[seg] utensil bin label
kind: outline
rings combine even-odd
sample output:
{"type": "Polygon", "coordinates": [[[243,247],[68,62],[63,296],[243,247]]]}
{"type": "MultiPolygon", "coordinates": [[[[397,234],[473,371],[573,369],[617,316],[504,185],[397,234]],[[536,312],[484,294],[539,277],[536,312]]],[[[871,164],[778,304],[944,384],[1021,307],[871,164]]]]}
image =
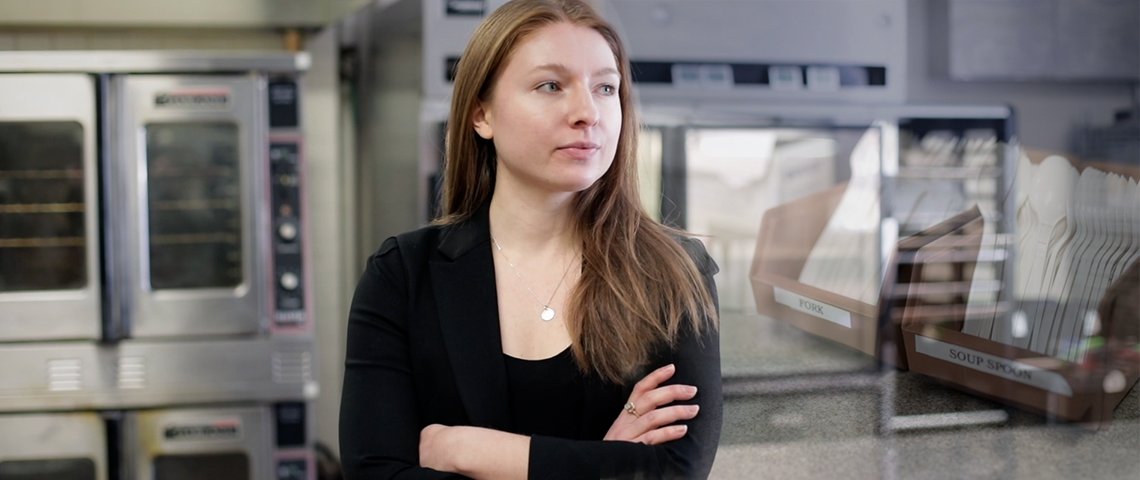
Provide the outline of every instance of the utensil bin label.
{"type": "Polygon", "coordinates": [[[813,299],[796,294],[778,287],[773,287],[775,300],[779,303],[793,309],[846,327],[851,329],[851,314],[846,311],[813,299]]]}
{"type": "Polygon", "coordinates": [[[991,355],[915,334],[915,350],[919,353],[966,367],[978,371],[1028,385],[1068,397],[1073,397],[1072,389],[1066,380],[1057,373],[1017,361],[991,355]]]}

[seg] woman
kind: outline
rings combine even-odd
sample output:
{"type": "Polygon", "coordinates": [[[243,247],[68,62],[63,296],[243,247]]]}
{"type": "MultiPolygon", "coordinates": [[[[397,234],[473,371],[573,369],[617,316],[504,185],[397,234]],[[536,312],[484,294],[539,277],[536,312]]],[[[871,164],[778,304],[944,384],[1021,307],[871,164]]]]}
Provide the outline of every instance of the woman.
{"type": "Polygon", "coordinates": [[[347,478],[474,478],[478,479],[705,478],[709,473],[719,437],[721,417],[720,368],[713,275],[717,269],[698,241],[677,235],[649,218],[638,201],[635,158],[638,124],[632,107],[627,56],[614,30],[586,5],[574,0],[516,0],[493,12],[476,31],[457,68],[448,136],[442,217],[431,227],[389,238],[371,258],[357,288],[350,317],[341,421],[341,450],[347,478]]]}

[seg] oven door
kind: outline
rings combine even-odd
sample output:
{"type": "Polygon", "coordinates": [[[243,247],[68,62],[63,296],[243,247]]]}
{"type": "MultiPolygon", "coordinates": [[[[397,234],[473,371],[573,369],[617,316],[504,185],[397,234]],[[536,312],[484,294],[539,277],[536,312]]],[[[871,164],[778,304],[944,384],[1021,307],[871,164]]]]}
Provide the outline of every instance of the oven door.
{"type": "Polygon", "coordinates": [[[267,134],[264,80],[251,76],[127,76],[115,78],[113,90],[121,94],[121,172],[116,176],[122,183],[124,214],[122,221],[122,255],[128,263],[118,283],[128,283],[131,309],[125,335],[131,337],[252,334],[259,330],[265,273],[261,250],[268,227],[261,203],[264,172],[255,167],[264,161],[267,134]]]}
{"type": "Polygon", "coordinates": [[[78,413],[36,414],[0,414],[0,449],[0,480],[107,480],[107,431],[104,421],[95,413],[78,413]]]}
{"type": "Polygon", "coordinates": [[[96,101],[94,80],[86,75],[14,75],[0,75],[0,312],[0,342],[57,339],[97,339],[101,337],[98,201],[96,158],[96,101]]]}
{"type": "Polygon", "coordinates": [[[272,472],[272,415],[268,407],[227,407],[223,408],[180,409],[136,411],[126,413],[124,429],[124,449],[131,455],[133,463],[128,466],[135,480],[190,480],[194,479],[235,480],[269,479],[272,472]]]}

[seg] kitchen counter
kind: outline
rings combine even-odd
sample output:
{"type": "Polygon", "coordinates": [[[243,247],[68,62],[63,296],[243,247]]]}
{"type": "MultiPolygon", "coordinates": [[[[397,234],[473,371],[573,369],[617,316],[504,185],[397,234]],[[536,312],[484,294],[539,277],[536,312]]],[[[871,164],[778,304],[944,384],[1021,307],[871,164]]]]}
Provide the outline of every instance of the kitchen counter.
{"type": "Polygon", "coordinates": [[[719,452],[710,479],[785,479],[846,478],[857,479],[952,479],[975,478],[1000,479],[1140,479],[1140,388],[1135,387],[1114,412],[1112,424],[1099,430],[1062,422],[962,392],[924,375],[883,366],[860,352],[811,335],[768,317],[722,313],[722,366],[725,379],[725,416],[719,452]]]}

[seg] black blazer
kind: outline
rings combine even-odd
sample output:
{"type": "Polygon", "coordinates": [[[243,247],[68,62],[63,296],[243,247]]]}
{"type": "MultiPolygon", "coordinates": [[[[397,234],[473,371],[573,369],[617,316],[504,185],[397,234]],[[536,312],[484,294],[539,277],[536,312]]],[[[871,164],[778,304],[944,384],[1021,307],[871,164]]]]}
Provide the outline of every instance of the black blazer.
{"type": "MultiPolygon", "coordinates": [[[[418,467],[419,430],[430,424],[479,426],[510,432],[512,428],[505,364],[501,344],[487,207],[462,224],[426,228],[389,238],[369,259],[356,290],[350,312],[340,424],[341,455],[347,479],[435,479],[463,477],[418,467]]],[[[587,380],[580,436],[573,440],[532,435],[528,475],[530,479],[659,478],[706,478],[714,458],[720,434],[722,403],[718,331],[704,328],[699,338],[687,329],[675,348],[662,347],[638,376],[626,385],[609,384],[591,376],[587,380]],[[670,382],[698,386],[698,395],[688,402],[702,406],[684,438],[658,446],[601,440],[626,401],[634,383],[651,370],[675,362],[677,370],[670,382]]],[[[714,275],[718,269],[698,240],[678,239],[694,259],[715,301],[714,275]]]]}

